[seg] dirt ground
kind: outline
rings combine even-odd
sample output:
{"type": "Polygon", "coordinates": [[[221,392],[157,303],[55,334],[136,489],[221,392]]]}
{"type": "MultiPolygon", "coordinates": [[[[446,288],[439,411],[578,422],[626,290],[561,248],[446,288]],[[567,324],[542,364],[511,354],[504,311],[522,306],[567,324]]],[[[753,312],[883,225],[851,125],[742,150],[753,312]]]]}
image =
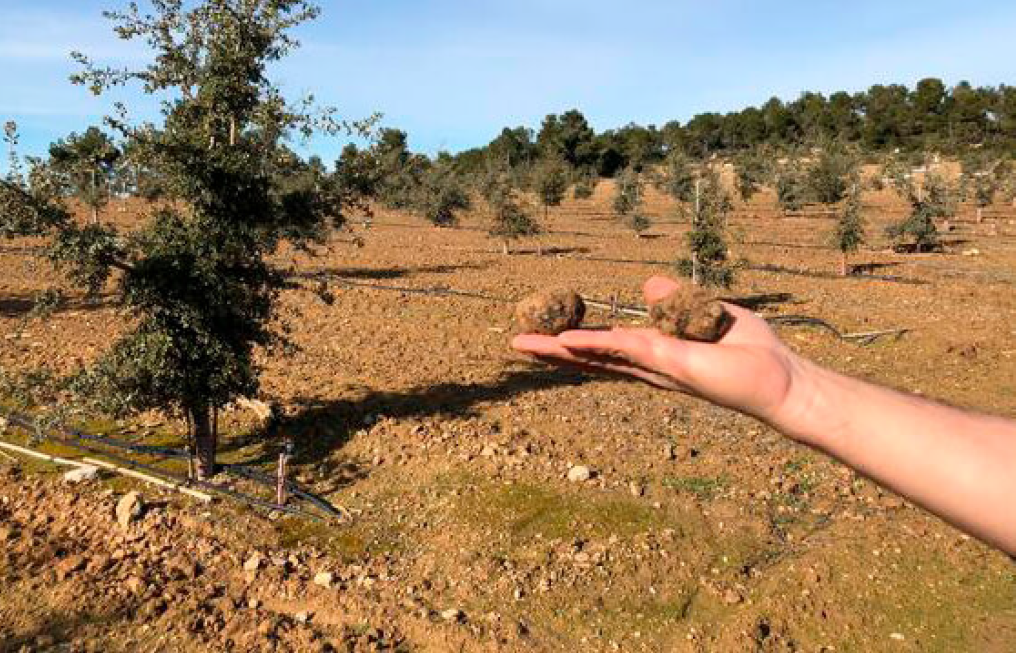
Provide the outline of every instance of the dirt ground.
{"type": "MultiPolygon", "coordinates": [[[[406,650],[427,651],[1016,651],[1016,570],[1011,561],[841,467],[743,416],[633,383],[543,368],[509,351],[511,302],[394,290],[444,287],[511,300],[550,286],[572,287],[589,297],[638,304],[641,282],[685,252],[685,225],[662,198],[650,192],[648,212],[656,220],[647,237],[637,239],[609,214],[611,184],[601,183],[595,197],[553,209],[539,257],[533,240],[517,242],[509,257],[486,235],[482,210],[467,215],[460,229],[437,229],[412,216],[380,212],[368,228],[353,222],[365,245],[355,248],[344,233],[320,257],[288,256],[301,272],[328,273],[336,300],[329,306],[309,292],[291,291],[282,297],[300,352],[266,362],[265,397],[280,401],[287,413],[284,431],[296,439],[295,472],[303,483],[345,510],[348,518],[326,525],[218,502],[209,507],[117,477],[68,487],[47,464],[6,462],[0,482],[0,651],[406,650]],[[139,488],[149,505],[140,522],[123,529],[112,516],[117,498],[129,488],[139,488]],[[571,483],[566,474],[573,464],[591,468],[591,480],[571,483]],[[313,581],[321,571],[334,574],[327,588],[313,581]]],[[[958,405],[1016,417],[1016,209],[994,206],[979,225],[968,206],[949,226],[945,253],[898,254],[886,249],[881,227],[904,210],[889,194],[871,194],[865,208],[871,243],[853,262],[909,282],[837,277],[838,257],[826,247],[831,220],[817,215],[778,217],[767,194],[738,209],[730,223],[732,256],[746,261],[730,296],[753,297],[762,313],[818,316],[850,332],[906,327],[912,332],[868,346],[844,343],[817,329],[784,327],[780,332],[795,349],[837,370],[958,405]]],[[[93,303],[76,296],[46,322],[27,318],[33,295],[61,279],[26,251],[27,241],[0,248],[0,367],[26,371],[44,363],[66,372],[98,355],[124,322],[108,298],[93,303]]],[[[271,467],[280,443],[258,438],[252,416],[239,409],[224,416],[223,459],[271,467]]],[[[110,434],[177,445],[182,424],[149,415],[132,424],[108,425],[110,434]]],[[[130,224],[141,206],[110,207],[106,218],[130,224]]],[[[638,323],[594,310],[589,324],[638,323]]],[[[4,439],[24,444],[25,435],[11,429],[4,439]]]]}

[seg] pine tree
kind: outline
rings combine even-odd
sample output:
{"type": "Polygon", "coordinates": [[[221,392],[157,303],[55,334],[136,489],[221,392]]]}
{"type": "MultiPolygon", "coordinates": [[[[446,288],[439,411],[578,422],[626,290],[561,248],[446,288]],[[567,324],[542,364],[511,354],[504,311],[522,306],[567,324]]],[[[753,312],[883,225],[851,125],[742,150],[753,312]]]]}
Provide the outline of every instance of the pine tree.
{"type": "Polygon", "coordinates": [[[617,176],[613,208],[625,225],[631,229],[638,237],[651,226],[651,221],[641,211],[644,199],[644,183],[639,173],[634,168],[628,167],[617,176]]]}
{"type": "Polygon", "coordinates": [[[560,205],[564,199],[568,186],[568,171],[564,162],[554,158],[547,158],[534,169],[534,178],[536,194],[544,208],[544,222],[549,221],[549,209],[560,205]]]}
{"type": "Polygon", "coordinates": [[[90,127],[82,134],[73,133],[65,140],[60,140],[52,144],[49,149],[51,167],[61,178],[63,183],[70,194],[77,198],[90,208],[93,224],[98,222],[100,210],[108,203],[111,192],[110,185],[116,164],[122,154],[109,136],[96,127],[90,127]]]}
{"type": "Polygon", "coordinates": [[[520,237],[539,235],[542,230],[540,226],[518,201],[515,190],[508,175],[495,176],[488,182],[485,191],[492,213],[492,222],[488,233],[493,237],[499,238],[502,242],[503,252],[506,256],[510,253],[510,242],[520,237]]]}
{"type": "Polygon", "coordinates": [[[777,197],[777,203],[784,215],[802,209],[806,201],[807,193],[805,176],[799,161],[792,158],[782,164],[774,167],[774,185],[777,197]]]}
{"type": "Polygon", "coordinates": [[[955,214],[957,193],[955,189],[940,175],[934,172],[926,172],[922,186],[916,184],[904,165],[893,159],[887,163],[885,170],[892,184],[910,205],[910,212],[902,219],[886,228],[886,234],[899,246],[908,240],[917,252],[938,250],[941,246],[935,219],[950,217],[955,214]]]}
{"type": "Polygon", "coordinates": [[[858,164],[857,159],[846,152],[836,151],[826,147],[818,156],[816,161],[804,172],[805,195],[809,200],[820,204],[829,205],[837,204],[845,198],[849,191],[850,180],[858,164]]]}
{"type": "Polygon", "coordinates": [[[719,175],[707,168],[696,182],[692,220],[692,229],[687,235],[691,256],[678,261],[677,268],[682,275],[690,277],[694,283],[699,285],[729,287],[734,282],[734,269],[728,260],[728,252],[724,233],[727,216],[733,208],[730,197],[723,185],[719,175]]]}
{"type": "Polygon", "coordinates": [[[419,191],[416,207],[426,219],[436,226],[455,226],[458,222],[458,212],[469,209],[471,205],[469,196],[464,186],[450,165],[446,163],[440,163],[433,166],[423,177],[419,191]]]}
{"type": "Polygon", "coordinates": [[[662,174],[657,183],[657,188],[679,202],[691,202],[694,198],[696,174],[695,170],[690,159],[680,151],[674,151],[669,153],[665,161],[662,174]]]}
{"type": "Polygon", "coordinates": [[[850,183],[845,203],[839,214],[833,233],[833,244],[841,252],[840,272],[843,277],[848,275],[848,255],[856,251],[865,241],[864,222],[861,212],[861,185],[855,174],[853,179],[850,183]]]}
{"type": "Polygon", "coordinates": [[[593,196],[598,181],[598,177],[595,171],[589,167],[576,173],[573,192],[574,199],[587,199],[593,196]]]}
{"type": "Polygon", "coordinates": [[[742,202],[747,203],[760,191],[766,179],[770,176],[771,162],[771,154],[764,150],[754,149],[734,157],[734,163],[736,178],[736,188],[742,202]]]}

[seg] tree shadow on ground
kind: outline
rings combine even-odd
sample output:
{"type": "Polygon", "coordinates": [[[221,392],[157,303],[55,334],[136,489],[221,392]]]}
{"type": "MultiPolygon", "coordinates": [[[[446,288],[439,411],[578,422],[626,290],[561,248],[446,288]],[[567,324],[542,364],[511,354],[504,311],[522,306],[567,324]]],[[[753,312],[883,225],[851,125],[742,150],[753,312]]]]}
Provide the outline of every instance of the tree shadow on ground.
{"type": "Polygon", "coordinates": [[[721,297],[720,300],[755,311],[770,307],[788,303],[800,303],[793,301],[794,297],[792,293],[763,293],[737,297],[721,297]]]}
{"type": "Polygon", "coordinates": [[[853,263],[848,266],[848,275],[861,276],[872,273],[881,269],[898,267],[902,265],[902,262],[895,261],[891,262],[873,262],[853,263]]]}
{"type": "Polygon", "coordinates": [[[534,248],[512,249],[511,255],[524,255],[545,256],[571,254],[583,254],[588,253],[592,250],[587,247],[576,246],[574,247],[565,247],[551,246],[540,249],[534,248]]]}
{"type": "MultiPolygon", "coordinates": [[[[28,294],[17,294],[0,298],[0,318],[20,318],[31,314],[37,305],[37,296],[28,294]]],[[[64,299],[60,301],[56,308],[50,311],[54,314],[71,311],[96,311],[108,308],[113,305],[111,296],[106,295],[90,298],[84,298],[64,299]]]]}
{"type": "MultiPolygon", "coordinates": [[[[107,613],[84,611],[73,612],[53,610],[50,614],[41,617],[41,621],[28,631],[6,631],[0,626],[0,653],[43,650],[64,650],[63,646],[84,635],[84,629],[90,626],[111,629],[119,620],[130,621],[126,611],[121,615],[115,612],[107,613]]],[[[45,611],[45,606],[38,606],[37,611],[45,611]]]]}
{"type": "Polygon", "coordinates": [[[940,242],[942,247],[945,248],[957,247],[967,245],[973,243],[972,239],[960,237],[958,238],[943,238],[940,242]]]}
{"type": "MultiPolygon", "coordinates": [[[[295,447],[293,462],[297,464],[321,464],[349,441],[353,433],[379,416],[398,419],[435,416],[464,417],[476,415],[475,406],[483,403],[504,401],[528,392],[553,388],[578,386],[595,379],[578,371],[528,366],[526,369],[506,371],[492,381],[477,383],[442,383],[401,391],[382,391],[367,389],[358,397],[334,400],[296,399],[297,411],[282,418],[278,426],[276,441],[292,437],[295,447]]],[[[245,463],[254,465],[271,462],[278,454],[278,445],[266,449],[261,456],[245,463]]],[[[349,468],[348,472],[354,476],[357,470],[349,468]]]]}
{"type": "Polygon", "coordinates": [[[489,268],[489,263],[467,263],[451,265],[428,265],[409,267],[397,266],[386,268],[351,268],[345,267],[323,268],[297,272],[291,276],[301,278],[314,278],[329,277],[366,280],[386,280],[404,278],[419,274],[448,274],[468,270],[483,270],[489,268]]]}
{"type": "Polygon", "coordinates": [[[768,246],[795,249],[811,249],[828,250],[831,248],[828,245],[818,244],[783,242],[778,242],[759,240],[748,240],[740,244],[751,246],[768,246]]]}
{"type": "Polygon", "coordinates": [[[756,264],[749,263],[742,266],[748,270],[774,273],[813,278],[832,280],[836,281],[865,279],[913,285],[928,285],[927,280],[889,275],[878,275],[870,274],[845,276],[832,272],[791,268],[779,265],[769,264],[756,264]]]}
{"type": "MultiPolygon", "coordinates": [[[[945,242],[940,242],[931,246],[912,243],[899,243],[892,246],[891,249],[894,253],[903,254],[938,253],[944,253],[946,244],[945,242]]],[[[955,244],[961,244],[969,241],[954,241],[955,244]]]]}

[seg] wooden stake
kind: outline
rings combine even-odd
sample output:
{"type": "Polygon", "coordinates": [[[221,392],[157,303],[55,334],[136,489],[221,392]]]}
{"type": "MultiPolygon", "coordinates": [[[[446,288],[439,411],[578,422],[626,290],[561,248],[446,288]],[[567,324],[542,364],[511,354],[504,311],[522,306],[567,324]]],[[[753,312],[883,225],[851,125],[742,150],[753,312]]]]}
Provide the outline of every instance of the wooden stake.
{"type": "Polygon", "coordinates": [[[288,459],[292,453],[293,447],[292,440],[287,439],[283,449],[279,456],[277,476],[277,504],[281,506],[285,505],[286,497],[286,480],[288,459]]]}

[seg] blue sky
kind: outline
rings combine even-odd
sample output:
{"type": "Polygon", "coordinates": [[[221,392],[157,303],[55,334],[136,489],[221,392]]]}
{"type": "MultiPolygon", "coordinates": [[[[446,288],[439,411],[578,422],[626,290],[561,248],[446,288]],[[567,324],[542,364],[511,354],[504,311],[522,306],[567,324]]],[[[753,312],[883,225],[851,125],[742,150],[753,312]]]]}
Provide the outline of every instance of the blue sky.
{"type": "MultiPolygon", "coordinates": [[[[380,110],[384,124],[408,130],[411,148],[431,153],[444,149],[455,151],[486,143],[504,127],[522,124],[537,127],[545,114],[579,107],[598,130],[633,122],[658,125],[705,111],[729,111],[776,96],[792,100],[802,91],[860,90],[874,83],[912,83],[925,76],[941,77],[948,85],[965,79],[976,85],[1016,84],[1016,2],[993,0],[967,4],[950,1],[822,0],[773,2],[664,0],[322,0],[322,19],[299,30],[304,47],[276,70],[278,80],[291,93],[313,92],[320,102],[337,106],[344,117],[359,118],[380,110]]],[[[19,122],[24,152],[39,154],[54,139],[98,122],[111,103],[66,82],[74,67],[67,54],[75,48],[116,66],[145,62],[144,48],[116,40],[99,12],[126,3],[120,0],[0,0],[0,119],[19,122]]],[[[316,141],[308,147],[331,163],[343,143],[316,141]]],[[[154,102],[142,99],[141,117],[155,116],[154,102]]]]}

